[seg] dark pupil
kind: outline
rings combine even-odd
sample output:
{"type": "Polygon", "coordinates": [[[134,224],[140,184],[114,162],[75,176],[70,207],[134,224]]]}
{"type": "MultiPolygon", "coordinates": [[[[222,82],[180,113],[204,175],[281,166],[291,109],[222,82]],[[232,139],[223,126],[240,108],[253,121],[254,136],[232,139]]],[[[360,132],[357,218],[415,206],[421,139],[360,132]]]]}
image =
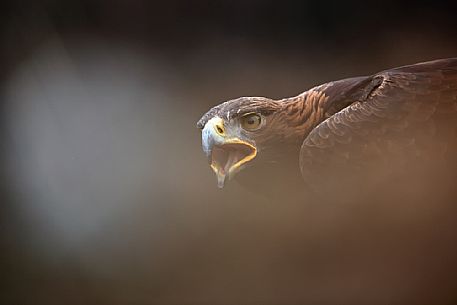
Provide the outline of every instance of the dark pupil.
{"type": "Polygon", "coordinates": [[[248,124],[252,125],[253,124],[255,123],[255,119],[253,118],[249,118],[248,120],[248,124]]]}

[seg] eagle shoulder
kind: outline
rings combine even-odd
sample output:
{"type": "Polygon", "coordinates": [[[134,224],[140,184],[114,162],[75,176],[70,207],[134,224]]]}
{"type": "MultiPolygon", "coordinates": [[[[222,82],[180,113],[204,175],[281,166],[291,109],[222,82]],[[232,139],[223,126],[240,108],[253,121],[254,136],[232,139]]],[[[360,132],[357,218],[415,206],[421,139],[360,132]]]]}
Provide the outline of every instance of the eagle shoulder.
{"type": "Polygon", "coordinates": [[[455,152],[457,128],[457,59],[448,59],[387,70],[368,77],[354,78],[330,83],[322,87],[322,93],[329,97],[327,107],[328,117],[313,129],[304,140],[300,150],[300,167],[304,180],[309,183],[316,182],[316,175],[321,175],[323,180],[331,176],[336,178],[335,172],[340,171],[343,175],[355,170],[366,170],[371,166],[392,163],[399,160],[403,161],[425,156],[439,157],[444,153],[455,152]]]}

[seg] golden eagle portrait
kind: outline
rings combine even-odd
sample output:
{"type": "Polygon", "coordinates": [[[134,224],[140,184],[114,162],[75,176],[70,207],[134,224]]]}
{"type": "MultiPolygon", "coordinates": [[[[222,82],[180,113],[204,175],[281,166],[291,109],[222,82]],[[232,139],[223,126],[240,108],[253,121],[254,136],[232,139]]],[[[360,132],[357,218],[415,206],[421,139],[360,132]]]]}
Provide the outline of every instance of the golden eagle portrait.
{"type": "Polygon", "coordinates": [[[300,182],[311,187],[334,184],[345,185],[355,183],[348,178],[357,176],[359,180],[377,178],[381,169],[383,174],[439,166],[450,171],[455,168],[457,152],[457,58],[431,61],[387,70],[370,76],[357,77],[331,82],[315,87],[296,96],[277,100],[264,97],[242,97],[224,102],[212,108],[202,116],[197,125],[202,131],[202,147],[215,174],[220,188],[229,180],[245,171],[244,182],[253,183],[249,173],[269,176],[271,181],[293,183],[299,177],[300,182]]]}

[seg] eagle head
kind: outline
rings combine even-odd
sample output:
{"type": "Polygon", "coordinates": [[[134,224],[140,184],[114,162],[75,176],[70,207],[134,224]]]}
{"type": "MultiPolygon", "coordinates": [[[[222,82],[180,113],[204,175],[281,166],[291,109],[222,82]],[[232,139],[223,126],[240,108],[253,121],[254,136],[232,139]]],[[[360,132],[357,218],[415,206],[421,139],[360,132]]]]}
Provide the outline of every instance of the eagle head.
{"type": "Polygon", "coordinates": [[[283,114],[284,103],[263,97],[242,97],[219,104],[208,111],[197,123],[197,127],[202,130],[202,147],[212,169],[216,174],[219,188],[223,187],[226,181],[234,177],[238,172],[258,159],[265,159],[266,152],[286,144],[287,136],[283,131],[282,125],[286,123],[283,114]]]}

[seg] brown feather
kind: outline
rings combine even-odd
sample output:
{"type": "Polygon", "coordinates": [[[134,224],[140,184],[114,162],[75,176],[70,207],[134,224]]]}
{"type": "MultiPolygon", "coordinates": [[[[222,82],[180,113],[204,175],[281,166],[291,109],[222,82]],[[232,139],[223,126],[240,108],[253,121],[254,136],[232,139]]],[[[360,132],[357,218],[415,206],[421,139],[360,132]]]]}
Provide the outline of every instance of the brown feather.
{"type": "MultiPolygon", "coordinates": [[[[341,179],[341,175],[349,175],[351,168],[363,169],[367,172],[374,169],[392,169],[400,164],[417,164],[426,160],[439,160],[443,158],[454,159],[453,153],[457,153],[457,59],[448,59],[398,68],[382,72],[369,78],[384,80],[364,99],[355,99],[353,103],[321,123],[311,131],[303,143],[300,154],[300,166],[304,180],[311,184],[320,184],[329,178],[341,179]],[[339,164],[343,166],[336,169],[335,164],[339,164]]],[[[330,86],[326,92],[332,91],[330,86]]],[[[357,90],[367,91],[361,88],[357,90]]],[[[330,94],[330,104],[332,99],[330,94]]]]}

